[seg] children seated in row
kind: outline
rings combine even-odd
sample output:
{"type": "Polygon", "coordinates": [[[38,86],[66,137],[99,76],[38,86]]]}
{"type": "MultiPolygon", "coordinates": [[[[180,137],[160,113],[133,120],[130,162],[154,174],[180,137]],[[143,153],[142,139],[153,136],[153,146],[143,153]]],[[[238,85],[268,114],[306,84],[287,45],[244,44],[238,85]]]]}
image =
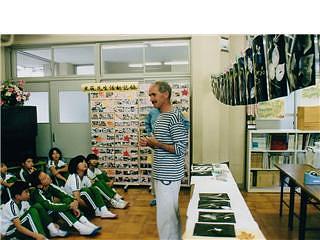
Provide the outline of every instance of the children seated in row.
{"type": "Polygon", "coordinates": [[[38,203],[31,207],[28,201],[30,198],[29,190],[29,186],[26,182],[18,180],[10,187],[11,199],[5,204],[1,210],[0,214],[1,228],[1,235],[5,236],[9,239],[17,238],[20,239],[31,238],[39,240],[47,239],[47,235],[50,237],[65,237],[68,233],[59,229],[57,225],[53,223],[52,218],[48,215],[46,210],[38,203]]]}
{"type": "Polygon", "coordinates": [[[94,235],[101,230],[101,228],[90,222],[80,211],[78,207],[78,201],[73,197],[69,195],[65,192],[59,187],[53,183],[49,175],[42,171],[37,170],[31,174],[31,182],[33,187],[34,187],[31,191],[31,203],[39,203],[55,219],[57,218],[61,218],[70,226],[68,227],[73,227],[79,231],[80,235],[94,235]]]}

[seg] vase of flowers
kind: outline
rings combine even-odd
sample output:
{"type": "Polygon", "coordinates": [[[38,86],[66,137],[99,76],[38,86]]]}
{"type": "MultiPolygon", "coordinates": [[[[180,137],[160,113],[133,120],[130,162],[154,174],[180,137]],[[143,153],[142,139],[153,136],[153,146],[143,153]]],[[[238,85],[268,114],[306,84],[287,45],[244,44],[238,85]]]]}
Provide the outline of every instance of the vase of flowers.
{"type": "Polygon", "coordinates": [[[30,96],[30,92],[24,92],[23,90],[24,82],[25,81],[21,80],[16,83],[12,81],[4,81],[1,85],[1,107],[19,106],[23,106],[24,102],[28,100],[30,96]]]}

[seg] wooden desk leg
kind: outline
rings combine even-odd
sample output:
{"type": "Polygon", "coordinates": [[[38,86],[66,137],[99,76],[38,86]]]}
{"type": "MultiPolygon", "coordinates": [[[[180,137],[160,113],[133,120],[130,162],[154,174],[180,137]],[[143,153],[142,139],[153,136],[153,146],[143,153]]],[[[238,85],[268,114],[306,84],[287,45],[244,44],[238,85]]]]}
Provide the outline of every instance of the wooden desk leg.
{"type": "Polygon", "coordinates": [[[280,211],[279,213],[281,218],[283,211],[283,194],[284,182],[285,178],[284,174],[280,171],[280,188],[281,186],[280,191],[280,211]]]}
{"type": "Polygon", "coordinates": [[[294,210],[295,194],[295,186],[292,182],[291,179],[289,183],[290,188],[290,192],[289,209],[289,213],[288,226],[290,230],[293,230],[293,224],[294,210]]]}
{"type": "Polygon", "coordinates": [[[300,205],[299,228],[299,240],[304,240],[305,238],[305,229],[306,225],[307,209],[307,204],[308,196],[301,188],[301,201],[300,205]]]}

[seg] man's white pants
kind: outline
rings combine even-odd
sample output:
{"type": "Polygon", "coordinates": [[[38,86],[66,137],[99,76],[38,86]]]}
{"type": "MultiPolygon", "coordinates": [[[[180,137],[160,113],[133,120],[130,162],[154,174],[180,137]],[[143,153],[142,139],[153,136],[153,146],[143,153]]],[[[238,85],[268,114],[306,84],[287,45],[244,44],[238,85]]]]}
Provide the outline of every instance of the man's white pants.
{"type": "Polygon", "coordinates": [[[156,204],[157,212],[157,226],[160,240],[181,240],[181,229],[179,209],[178,203],[180,186],[182,181],[176,181],[172,182],[166,181],[160,181],[155,179],[155,188],[156,198],[157,206],[156,204]]]}

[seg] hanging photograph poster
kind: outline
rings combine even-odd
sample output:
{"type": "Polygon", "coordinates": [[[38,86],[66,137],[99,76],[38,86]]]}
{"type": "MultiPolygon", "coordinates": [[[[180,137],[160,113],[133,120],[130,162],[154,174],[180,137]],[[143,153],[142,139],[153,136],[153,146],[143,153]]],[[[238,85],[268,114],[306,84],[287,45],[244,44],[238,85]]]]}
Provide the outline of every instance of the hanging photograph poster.
{"type": "Polygon", "coordinates": [[[233,77],[234,93],[234,105],[240,105],[240,97],[239,84],[238,69],[238,65],[239,64],[235,63],[233,65],[233,77]]]}
{"type": "Polygon", "coordinates": [[[211,76],[211,85],[212,91],[215,97],[218,99],[217,93],[218,85],[218,76],[213,74],[211,76]]]}
{"type": "Polygon", "coordinates": [[[256,86],[256,91],[257,101],[259,102],[266,101],[268,100],[267,85],[266,70],[265,57],[263,41],[263,37],[262,35],[258,35],[253,39],[252,43],[253,55],[254,75],[255,82],[256,86]]]}
{"type": "Polygon", "coordinates": [[[222,76],[221,74],[217,76],[217,87],[216,91],[217,91],[216,95],[217,99],[221,102],[221,82],[222,76]]]}
{"type": "Polygon", "coordinates": [[[273,99],[285,96],[287,96],[287,78],[286,69],[285,52],[285,48],[284,35],[266,35],[267,68],[268,72],[269,94],[269,99],[273,99]]]}
{"type": "Polygon", "coordinates": [[[228,72],[229,84],[229,105],[233,105],[231,106],[235,105],[234,87],[233,74],[233,68],[230,68],[228,72]]]}
{"type": "Polygon", "coordinates": [[[227,104],[228,104],[228,100],[227,102],[228,96],[228,75],[226,71],[223,75],[223,81],[222,79],[223,87],[223,94],[222,101],[223,99],[222,103],[227,104]]]}
{"type": "Polygon", "coordinates": [[[315,52],[314,35],[286,35],[285,38],[286,59],[289,84],[290,92],[303,88],[311,86],[315,84],[315,52]]]}
{"type": "Polygon", "coordinates": [[[238,61],[238,75],[239,79],[240,97],[240,105],[246,105],[247,101],[246,90],[246,85],[245,72],[244,59],[243,57],[239,57],[237,63],[238,61]]]}
{"type": "Polygon", "coordinates": [[[245,50],[245,77],[247,85],[247,98],[248,96],[247,102],[248,104],[252,104],[257,103],[256,96],[256,89],[254,78],[253,66],[252,55],[252,48],[249,48],[245,50]]]}

